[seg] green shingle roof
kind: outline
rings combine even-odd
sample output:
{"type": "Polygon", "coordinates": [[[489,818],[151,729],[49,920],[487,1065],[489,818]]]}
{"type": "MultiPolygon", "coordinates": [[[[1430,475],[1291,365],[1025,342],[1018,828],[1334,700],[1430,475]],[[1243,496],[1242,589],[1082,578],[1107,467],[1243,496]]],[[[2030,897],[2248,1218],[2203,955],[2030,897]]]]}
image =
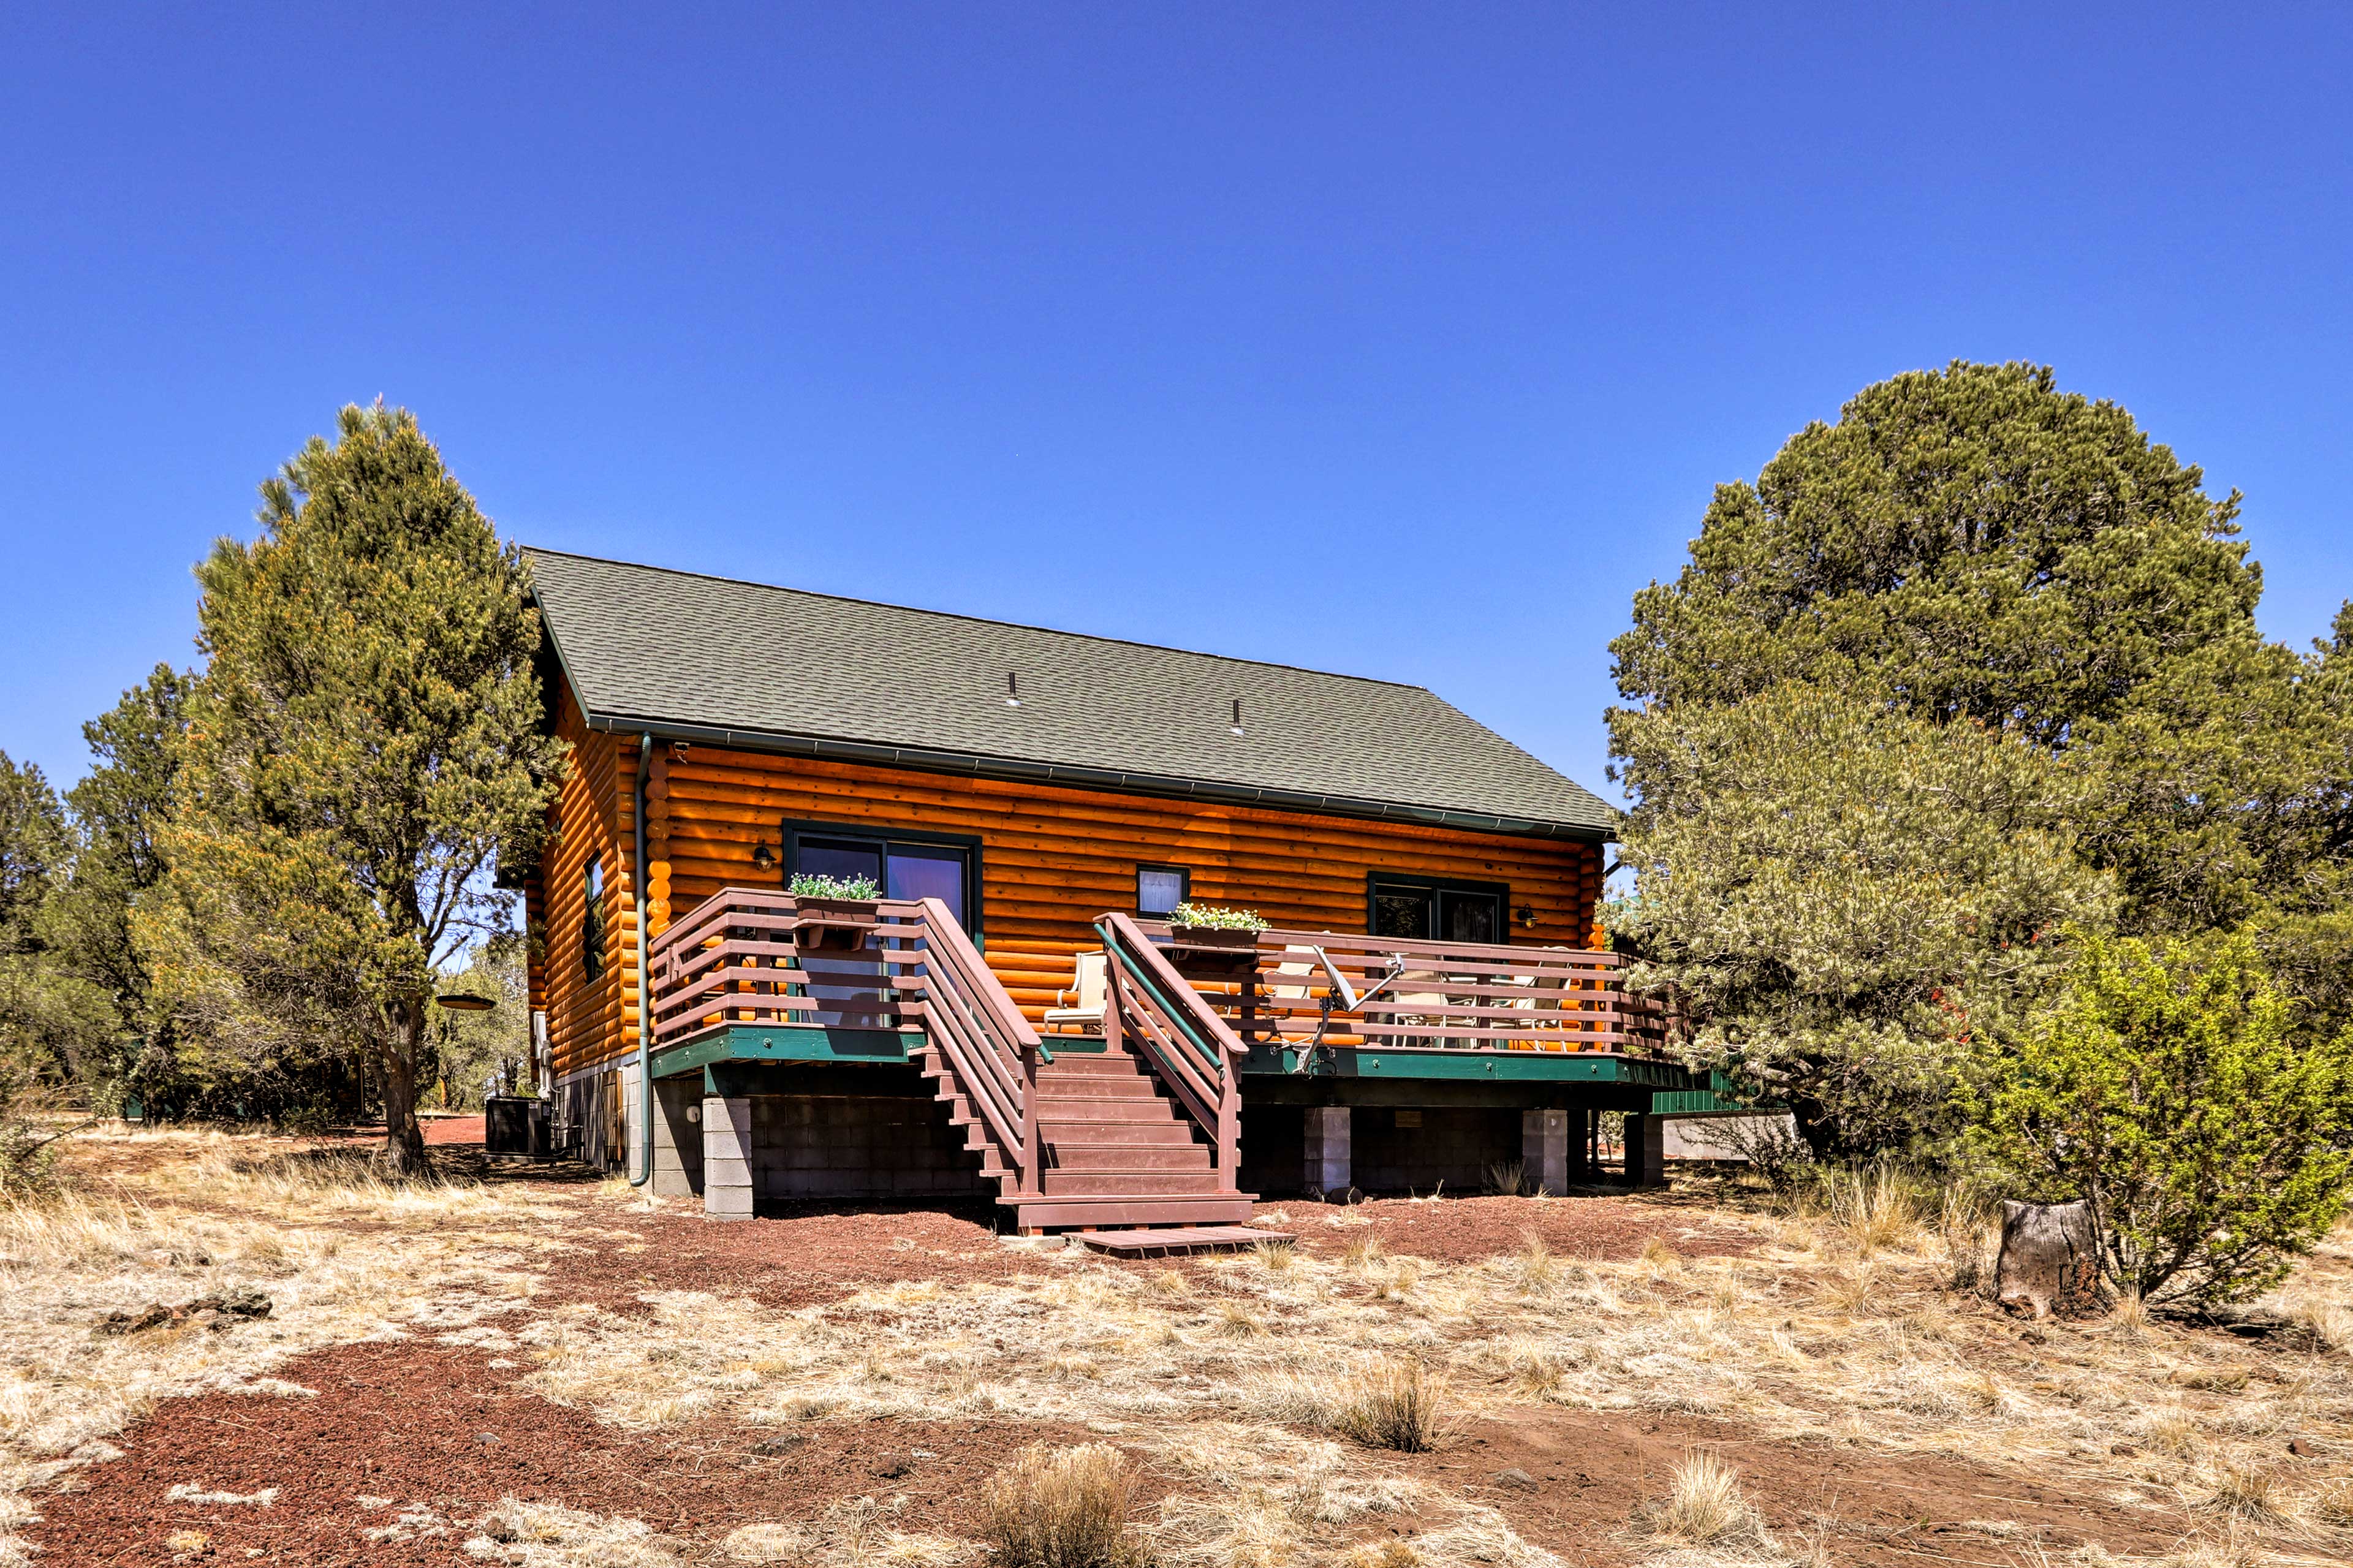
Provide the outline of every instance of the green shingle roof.
{"type": "Polygon", "coordinates": [[[1143,791],[1199,795],[1285,806],[1588,837],[1609,834],[1617,814],[1595,795],[1422,688],[933,612],[532,548],[534,591],[563,669],[595,728],[1143,791]],[[1008,705],[1008,674],[1016,678],[1019,706],[1008,705]]]}

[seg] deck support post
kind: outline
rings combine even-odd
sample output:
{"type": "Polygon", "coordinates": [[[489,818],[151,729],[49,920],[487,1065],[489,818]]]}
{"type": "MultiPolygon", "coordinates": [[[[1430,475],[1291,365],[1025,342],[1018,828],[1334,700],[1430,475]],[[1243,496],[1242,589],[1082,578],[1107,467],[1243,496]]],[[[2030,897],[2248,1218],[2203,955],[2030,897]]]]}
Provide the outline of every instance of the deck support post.
{"type": "Polygon", "coordinates": [[[1525,1182],[1554,1196],[1566,1192],[1569,1179],[1569,1112],[1564,1109],[1527,1109],[1522,1112],[1523,1163],[1525,1182]]]}
{"type": "Polygon", "coordinates": [[[750,1098],[706,1095],[702,1101],[703,1187],[705,1218],[735,1220],[753,1218],[754,1185],[752,1168],[752,1103],[750,1098]]]}
{"type": "Polygon", "coordinates": [[[1351,1108],[1345,1106],[1313,1106],[1305,1109],[1303,1186],[1310,1194],[1335,1197],[1343,1196],[1353,1189],[1351,1135],[1351,1108]]]}
{"type": "Polygon", "coordinates": [[[1663,1165],[1663,1119],[1652,1114],[1629,1113],[1625,1118],[1625,1181],[1630,1186],[1652,1187],[1666,1185],[1663,1165]]]}

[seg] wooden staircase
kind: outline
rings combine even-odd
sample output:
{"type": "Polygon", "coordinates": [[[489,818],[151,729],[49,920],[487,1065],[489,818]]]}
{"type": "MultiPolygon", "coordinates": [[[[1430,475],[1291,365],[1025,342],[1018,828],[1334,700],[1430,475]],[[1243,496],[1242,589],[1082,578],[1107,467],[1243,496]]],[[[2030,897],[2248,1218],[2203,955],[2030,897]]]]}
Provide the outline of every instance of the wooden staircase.
{"type": "Polygon", "coordinates": [[[659,939],[652,951],[654,1037],[665,1047],[732,1025],[829,1023],[880,1029],[919,1028],[909,1052],[1023,1233],[1060,1229],[1149,1235],[1155,1246],[1186,1227],[1224,1227],[1203,1245],[1234,1245],[1255,1196],[1236,1190],[1241,1042],[1123,914],[1103,917],[1110,963],[1104,1041],[1057,1052],[1023,1016],[952,913],[937,900],[876,901],[855,942],[813,972],[801,944],[805,928],[840,927],[839,911],[805,912],[788,893],[731,888],[711,897],[659,939]]]}
{"type": "Polygon", "coordinates": [[[1034,1121],[1041,1150],[1036,1191],[1024,1191],[1023,1173],[975,1108],[943,1051],[928,1042],[915,1053],[919,1068],[950,1111],[950,1118],[1024,1235],[1052,1229],[1242,1225],[1250,1219],[1253,1196],[1222,1187],[1210,1147],[1133,1049],[1061,1049],[1037,1065],[1034,1121]]]}

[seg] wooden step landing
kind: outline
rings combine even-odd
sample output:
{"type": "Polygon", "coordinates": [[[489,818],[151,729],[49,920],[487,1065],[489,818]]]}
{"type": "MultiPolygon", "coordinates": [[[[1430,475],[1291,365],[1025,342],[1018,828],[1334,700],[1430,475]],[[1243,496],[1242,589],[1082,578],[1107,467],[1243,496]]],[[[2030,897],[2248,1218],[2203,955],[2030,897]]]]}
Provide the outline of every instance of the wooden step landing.
{"type": "Polygon", "coordinates": [[[1151,1257],[1207,1251],[1232,1250],[1253,1247],[1262,1241],[1294,1241],[1295,1234],[1241,1226],[1208,1225],[1158,1228],[1083,1231],[1075,1233],[1078,1239],[1094,1249],[1123,1256],[1151,1257]]]}

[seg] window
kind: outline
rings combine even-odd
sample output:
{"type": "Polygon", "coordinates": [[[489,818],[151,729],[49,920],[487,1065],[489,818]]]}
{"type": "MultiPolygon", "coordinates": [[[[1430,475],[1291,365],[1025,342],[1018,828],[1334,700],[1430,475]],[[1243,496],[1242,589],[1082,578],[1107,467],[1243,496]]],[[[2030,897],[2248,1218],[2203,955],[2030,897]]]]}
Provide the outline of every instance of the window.
{"type": "Polygon", "coordinates": [[[1166,916],[1189,897],[1189,871],[1177,866],[1139,865],[1136,871],[1136,890],[1135,906],[1139,914],[1146,916],[1166,916]]]}
{"type": "Polygon", "coordinates": [[[1368,877],[1367,930],[1371,935],[1406,939],[1493,943],[1509,941],[1505,914],[1509,902],[1509,888],[1502,884],[1454,882],[1376,873],[1368,877]]]}
{"type": "Polygon", "coordinates": [[[591,983],[597,981],[604,972],[606,931],[602,900],[603,887],[600,857],[590,857],[584,870],[584,907],[580,934],[583,969],[586,980],[591,983]]]}
{"type": "Polygon", "coordinates": [[[785,823],[781,829],[785,850],[782,884],[801,874],[871,879],[892,900],[939,899],[976,941],[980,937],[979,879],[980,846],[978,838],[911,830],[860,831],[814,824],[785,823]]]}

